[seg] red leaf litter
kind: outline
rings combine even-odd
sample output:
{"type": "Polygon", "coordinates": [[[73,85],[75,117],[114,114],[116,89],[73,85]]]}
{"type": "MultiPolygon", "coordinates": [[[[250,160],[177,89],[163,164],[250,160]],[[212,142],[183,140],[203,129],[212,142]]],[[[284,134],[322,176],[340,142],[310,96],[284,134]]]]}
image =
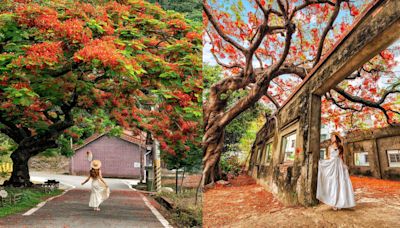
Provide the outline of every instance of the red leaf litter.
{"type": "Polygon", "coordinates": [[[216,185],[215,188],[207,190],[204,194],[203,207],[203,227],[217,227],[231,223],[235,220],[240,221],[252,216],[256,216],[265,213],[272,213],[284,208],[283,204],[278,201],[272,194],[259,185],[249,176],[242,175],[234,179],[230,180],[231,186],[216,185]]]}
{"type": "MultiPolygon", "coordinates": [[[[186,175],[183,182],[183,187],[190,188],[197,188],[197,187],[199,184],[201,177],[201,175],[199,174],[193,174],[191,175],[186,175]]],[[[172,184],[175,184],[175,178],[168,179],[166,178],[161,180],[164,185],[172,184]]],[[[182,180],[180,176],[178,180],[178,185],[181,185],[181,182],[182,180]]]]}
{"type": "Polygon", "coordinates": [[[355,176],[351,176],[351,179],[353,187],[356,192],[356,196],[359,198],[363,197],[374,198],[391,198],[396,196],[400,196],[400,182],[398,181],[386,180],[368,177],[355,176]]]}
{"type": "MultiPolygon", "coordinates": [[[[295,207],[286,207],[281,203],[269,192],[266,189],[259,185],[249,176],[242,175],[230,181],[230,185],[217,185],[213,188],[208,190],[204,193],[203,208],[203,227],[213,227],[230,226],[234,224],[238,227],[239,223],[251,227],[253,222],[260,222],[259,218],[274,218],[284,220],[287,225],[291,224],[291,219],[280,214],[293,212],[296,214],[306,212],[320,217],[322,212],[317,211],[326,208],[328,214],[331,210],[321,204],[317,207],[322,209],[295,207]]],[[[379,199],[385,201],[395,201],[399,199],[400,193],[400,182],[396,181],[377,179],[376,178],[351,176],[353,187],[356,193],[356,197],[357,201],[363,198],[370,198],[379,199]]],[[[369,210],[360,205],[356,211],[360,211],[369,210]]],[[[254,227],[260,227],[260,225],[254,224],[254,227]]],[[[342,216],[340,213],[338,216],[342,216]]]]}

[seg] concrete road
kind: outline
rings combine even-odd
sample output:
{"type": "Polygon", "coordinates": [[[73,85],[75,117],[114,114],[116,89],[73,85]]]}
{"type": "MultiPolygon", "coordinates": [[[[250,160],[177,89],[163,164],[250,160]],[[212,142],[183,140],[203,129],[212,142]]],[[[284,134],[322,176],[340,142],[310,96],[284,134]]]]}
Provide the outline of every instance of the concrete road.
{"type": "MultiPolygon", "coordinates": [[[[91,186],[90,181],[84,185],[82,187],[81,183],[88,177],[84,176],[63,175],[61,174],[53,174],[45,172],[32,172],[30,173],[31,179],[31,181],[43,182],[49,179],[54,179],[59,181],[67,187],[74,187],[77,189],[90,189],[91,186]]],[[[106,181],[110,188],[110,190],[125,190],[129,189],[129,185],[136,184],[140,181],[139,180],[131,179],[124,179],[108,178],[104,178],[105,182],[106,181]]]]}
{"type": "Polygon", "coordinates": [[[16,227],[39,228],[85,228],[89,227],[102,228],[111,228],[140,227],[146,228],[171,227],[165,219],[144,195],[129,188],[129,184],[133,184],[139,182],[136,180],[105,178],[111,190],[110,198],[100,205],[101,211],[97,212],[88,206],[91,182],[81,187],[81,182],[87,177],[81,176],[60,175],[38,172],[31,172],[31,181],[41,182],[50,179],[57,179],[65,188],[70,189],[63,195],[55,198],[49,201],[42,207],[13,215],[0,219],[0,227],[8,227],[12,228],[16,227]]]}
{"type": "Polygon", "coordinates": [[[64,195],[47,202],[45,206],[41,208],[33,214],[28,216],[23,216],[19,214],[9,216],[0,220],[0,227],[21,228],[25,227],[30,228],[87,228],[91,227],[100,228],[120,228],[131,227],[154,228],[169,227],[163,225],[144,202],[140,194],[132,190],[115,190],[111,192],[110,198],[103,203],[100,207],[101,211],[97,212],[88,207],[88,203],[90,192],[84,189],[75,189],[69,191],[64,195]]]}

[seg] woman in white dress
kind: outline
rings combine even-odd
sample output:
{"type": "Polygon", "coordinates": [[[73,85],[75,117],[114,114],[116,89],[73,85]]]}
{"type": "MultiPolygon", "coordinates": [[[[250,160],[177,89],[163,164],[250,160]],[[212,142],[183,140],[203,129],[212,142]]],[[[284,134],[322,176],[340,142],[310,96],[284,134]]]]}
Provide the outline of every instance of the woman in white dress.
{"type": "Polygon", "coordinates": [[[355,206],[354,193],[347,166],[343,163],[343,147],[340,138],[335,134],[331,134],[331,144],[328,148],[329,155],[329,159],[319,161],[318,173],[317,194],[317,199],[326,204],[332,207],[334,211],[342,208],[350,208],[355,206]]]}
{"type": "Polygon", "coordinates": [[[87,179],[83,182],[81,184],[83,185],[91,179],[92,179],[91,192],[89,204],[89,207],[91,207],[96,211],[100,211],[99,205],[105,200],[109,197],[110,192],[107,184],[102,177],[100,168],[102,163],[98,160],[93,160],[91,163],[91,167],[90,174],[87,179]]]}

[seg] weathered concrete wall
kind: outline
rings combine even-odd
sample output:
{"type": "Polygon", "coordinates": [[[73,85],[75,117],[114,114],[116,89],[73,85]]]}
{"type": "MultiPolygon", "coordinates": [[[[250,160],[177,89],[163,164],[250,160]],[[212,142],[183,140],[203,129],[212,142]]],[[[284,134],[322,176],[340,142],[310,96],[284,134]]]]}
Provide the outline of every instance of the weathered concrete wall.
{"type": "Polygon", "coordinates": [[[388,157],[387,150],[400,150],[400,127],[389,127],[381,129],[375,129],[364,131],[359,131],[351,133],[346,137],[345,149],[346,151],[346,163],[349,167],[350,173],[371,176],[378,178],[400,180],[400,167],[390,167],[388,157]],[[354,153],[362,151],[368,152],[369,166],[356,166],[354,163],[354,153]]]}
{"type": "Polygon", "coordinates": [[[376,143],[375,139],[369,139],[361,141],[348,143],[345,150],[345,162],[349,168],[350,175],[361,175],[370,176],[378,178],[381,178],[379,160],[375,157],[377,156],[376,143]],[[369,166],[356,166],[354,159],[356,152],[368,152],[368,156],[369,166]]]}
{"type": "Polygon", "coordinates": [[[367,10],[351,31],[336,46],[310,73],[298,89],[286,103],[274,116],[275,120],[269,120],[266,125],[259,133],[252,149],[254,155],[263,145],[263,141],[272,140],[273,144],[273,153],[272,160],[269,165],[258,164],[255,160],[257,156],[251,156],[250,173],[263,185],[269,189],[283,201],[288,204],[314,205],[318,202],[315,197],[317,180],[317,172],[320,148],[319,142],[320,138],[320,118],[321,112],[320,107],[321,103],[320,96],[337,84],[371,58],[399,38],[400,24],[400,1],[393,0],[378,1],[367,10]],[[290,163],[284,163],[281,148],[283,133],[286,129],[295,130],[297,135],[295,160],[290,163]],[[261,132],[268,132],[269,124],[275,121],[274,134],[268,137],[261,132]]]}

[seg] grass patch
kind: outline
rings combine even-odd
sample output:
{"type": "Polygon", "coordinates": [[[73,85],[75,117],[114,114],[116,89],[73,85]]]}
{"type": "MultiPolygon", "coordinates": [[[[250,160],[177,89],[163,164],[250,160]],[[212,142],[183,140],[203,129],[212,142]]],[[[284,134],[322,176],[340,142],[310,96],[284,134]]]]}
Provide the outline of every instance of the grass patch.
{"type": "Polygon", "coordinates": [[[35,206],[47,198],[60,194],[64,191],[57,189],[49,193],[45,193],[39,188],[18,188],[6,187],[4,188],[8,193],[10,197],[11,194],[22,193],[23,193],[21,200],[14,205],[11,205],[10,202],[5,202],[5,205],[2,207],[0,207],[0,218],[13,214],[25,211],[35,206]]]}
{"type": "MultiPolygon", "coordinates": [[[[200,192],[197,204],[195,202],[196,188],[190,187],[185,187],[177,194],[174,192],[161,192],[156,195],[161,196],[168,199],[173,202],[173,208],[170,212],[170,217],[173,221],[178,227],[202,227],[202,203],[201,194],[200,192]]],[[[175,190],[175,184],[171,183],[163,183],[163,187],[170,187],[175,190]]],[[[164,178],[164,182],[167,178],[164,178]]]]}

